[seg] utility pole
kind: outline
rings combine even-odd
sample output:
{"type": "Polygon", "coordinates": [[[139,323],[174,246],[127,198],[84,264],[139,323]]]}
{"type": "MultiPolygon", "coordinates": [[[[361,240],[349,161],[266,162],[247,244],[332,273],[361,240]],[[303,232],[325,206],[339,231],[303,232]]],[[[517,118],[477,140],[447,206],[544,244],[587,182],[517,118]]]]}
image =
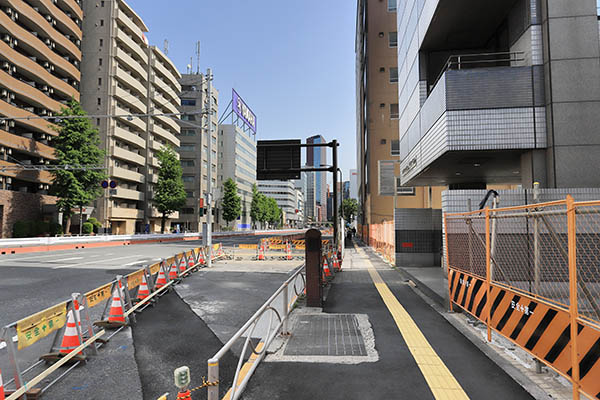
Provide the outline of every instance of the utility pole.
{"type": "Polygon", "coordinates": [[[339,225],[338,208],[338,196],[337,185],[338,177],[337,171],[338,167],[337,158],[337,148],[338,144],[336,139],[332,141],[333,157],[333,165],[332,169],[333,175],[333,184],[334,188],[333,193],[333,219],[335,251],[337,255],[339,243],[339,230],[338,223],[339,225]]]}
{"type": "Polygon", "coordinates": [[[211,68],[207,69],[206,79],[207,83],[208,109],[206,114],[207,118],[207,130],[208,134],[207,143],[208,150],[207,159],[208,168],[207,175],[206,198],[207,208],[206,222],[207,226],[207,238],[206,242],[207,246],[207,264],[208,268],[212,268],[212,189],[212,106],[213,108],[212,99],[212,80],[213,78],[211,68]]]}

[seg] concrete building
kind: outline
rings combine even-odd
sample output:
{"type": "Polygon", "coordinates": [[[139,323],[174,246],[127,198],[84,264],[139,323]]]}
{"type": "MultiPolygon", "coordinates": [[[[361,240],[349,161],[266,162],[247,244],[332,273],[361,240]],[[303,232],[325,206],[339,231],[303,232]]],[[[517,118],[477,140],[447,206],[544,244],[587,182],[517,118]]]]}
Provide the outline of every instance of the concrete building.
{"type": "Polygon", "coordinates": [[[358,200],[358,173],[356,169],[351,169],[350,171],[349,186],[349,197],[358,200]]]}
{"type": "Polygon", "coordinates": [[[342,200],[346,200],[346,199],[350,198],[350,181],[344,181],[342,187],[343,188],[342,193],[342,200]]]}
{"type": "MultiPolygon", "coordinates": [[[[300,179],[294,180],[294,184],[299,193],[302,199],[302,207],[300,208],[302,212],[303,222],[305,224],[307,223],[308,213],[308,187],[307,183],[308,179],[308,172],[301,172],[300,179]]],[[[314,202],[314,191],[311,194],[312,201],[314,202]]],[[[310,208],[314,211],[314,203],[310,208]]]]}
{"type": "Polygon", "coordinates": [[[300,227],[304,225],[303,208],[303,195],[295,186],[294,182],[290,181],[266,180],[260,180],[258,183],[258,191],[268,197],[274,198],[281,209],[283,213],[283,225],[291,227],[300,227]]]}
{"type": "MultiPolygon", "coordinates": [[[[223,124],[218,127],[219,154],[218,157],[218,183],[219,192],[214,194],[221,200],[223,193],[223,184],[228,178],[232,178],[237,184],[238,188],[238,193],[242,199],[242,214],[238,221],[234,221],[236,229],[251,229],[252,226],[250,214],[252,197],[252,186],[257,183],[256,178],[256,142],[255,138],[252,134],[235,124],[223,124]]],[[[218,216],[218,225],[222,227],[228,226],[222,217],[222,210],[217,200],[218,216]]]]}
{"type": "MultiPolygon", "coordinates": [[[[359,201],[359,214],[357,218],[357,230],[364,240],[373,243],[380,242],[385,235],[387,245],[395,246],[396,264],[401,265],[434,265],[439,259],[440,250],[438,237],[442,232],[431,224],[418,225],[418,221],[432,221],[434,209],[441,209],[441,187],[402,187],[399,182],[401,157],[400,152],[399,129],[403,128],[402,109],[399,105],[398,91],[403,88],[403,82],[399,80],[398,58],[399,32],[396,27],[397,13],[397,2],[393,0],[380,1],[370,0],[358,0],[356,32],[357,146],[357,171],[351,171],[350,195],[359,201]],[[357,185],[352,183],[357,177],[357,185]],[[413,226],[419,226],[418,232],[413,226]]],[[[407,7],[415,1],[398,2],[407,7]]],[[[398,15],[401,20],[405,15],[398,15]]]]}
{"type": "MultiPolygon", "coordinates": [[[[305,172],[305,217],[308,222],[319,222],[319,210],[317,202],[315,183],[316,176],[316,172],[305,172]]],[[[305,167],[309,167],[306,164],[305,167]]]]}
{"type": "Polygon", "coordinates": [[[400,1],[397,16],[401,183],[411,185],[445,184],[451,189],[484,189],[491,184],[512,184],[530,188],[537,180],[542,188],[579,188],[600,186],[600,175],[592,172],[600,168],[598,129],[600,125],[600,72],[598,15],[595,0],[564,1],[521,0],[506,2],[480,2],[468,0],[427,0],[413,8],[414,1],[400,1]]]}
{"type": "MultiPolygon", "coordinates": [[[[308,181],[308,184],[314,187],[315,197],[314,196],[316,214],[314,212],[315,222],[326,221],[327,193],[327,172],[313,172],[308,181]]],[[[319,167],[327,165],[327,147],[308,147],[306,151],[307,152],[306,163],[308,167],[319,167]]],[[[310,144],[323,143],[327,143],[322,135],[315,135],[306,139],[306,143],[310,144]]]]}
{"type": "MultiPolygon", "coordinates": [[[[208,107],[207,90],[207,83],[203,74],[183,74],[180,80],[181,88],[181,111],[190,114],[185,116],[179,121],[181,126],[180,145],[178,149],[183,170],[183,179],[187,195],[186,205],[181,209],[179,217],[174,223],[180,225],[189,231],[202,232],[202,223],[206,223],[206,216],[200,216],[199,198],[206,202],[206,192],[208,175],[208,119],[206,115],[199,115],[208,107]]],[[[218,157],[218,91],[213,87],[212,91],[213,101],[213,108],[210,122],[212,127],[211,144],[212,155],[211,159],[212,167],[213,188],[216,188],[218,157]]]]}
{"type": "MultiPolygon", "coordinates": [[[[180,74],[170,60],[156,46],[149,46],[144,34],[148,29],[142,20],[124,0],[109,1],[84,1],[84,28],[81,97],[83,107],[91,115],[117,115],[112,118],[98,118],[94,121],[100,132],[103,147],[107,154],[106,165],[110,179],[117,182],[117,189],[107,193],[95,202],[97,212],[95,216],[113,233],[121,234],[148,231],[153,232],[160,230],[160,215],[152,205],[153,184],[157,182],[158,161],[154,154],[164,145],[179,147],[179,125],[176,118],[159,114],[179,113],[180,74]]],[[[169,218],[178,219],[178,213],[173,213],[169,218]]]]}
{"type": "Polygon", "coordinates": [[[0,166],[11,168],[0,172],[0,237],[10,236],[15,221],[42,220],[42,205],[55,203],[57,198],[47,195],[52,179],[47,171],[27,171],[19,169],[19,164],[34,165],[46,164],[55,159],[51,140],[57,136],[56,127],[50,120],[25,118],[39,116],[48,117],[57,113],[72,98],[79,100],[81,49],[83,11],[79,3],[74,1],[44,2],[14,1],[1,1],[0,27],[0,118],[21,118],[0,120],[0,166]]]}

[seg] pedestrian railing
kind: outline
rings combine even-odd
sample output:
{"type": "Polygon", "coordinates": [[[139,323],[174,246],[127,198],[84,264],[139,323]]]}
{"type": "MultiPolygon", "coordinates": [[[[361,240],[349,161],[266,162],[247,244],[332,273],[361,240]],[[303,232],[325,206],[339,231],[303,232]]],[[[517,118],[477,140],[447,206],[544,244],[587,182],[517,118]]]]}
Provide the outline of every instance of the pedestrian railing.
{"type": "Polygon", "coordinates": [[[241,395],[258,364],[263,360],[270,345],[278,334],[288,335],[287,325],[290,312],[295,302],[304,292],[306,280],[305,275],[305,265],[301,264],[280,287],[233,336],[208,362],[208,400],[219,400],[219,363],[222,357],[233,347],[236,342],[245,336],[244,344],[238,362],[232,384],[225,398],[232,400],[238,399],[241,395]],[[260,322],[267,317],[269,318],[267,328],[262,333],[257,331],[260,322]],[[281,297],[281,312],[277,310],[276,300],[281,297]],[[249,348],[248,363],[249,367],[243,368],[249,348]],[[260,341],[255,345],[251,339],[259,337],[260,341]],[[293,297],[290,301],[290,293],[293,297]]]}
{"type": "Polygon", "coordinates": [[[486,324],[490,341],[492,330],[507,338],[573,383],[573,398],[579,398],[579,393],[596,398],[600,392],[600,201],[576,202],[569,196],[564,200],[506,208],[486,209],[463,213],[444,214],[450,308],[458,306],[486,324]]]}

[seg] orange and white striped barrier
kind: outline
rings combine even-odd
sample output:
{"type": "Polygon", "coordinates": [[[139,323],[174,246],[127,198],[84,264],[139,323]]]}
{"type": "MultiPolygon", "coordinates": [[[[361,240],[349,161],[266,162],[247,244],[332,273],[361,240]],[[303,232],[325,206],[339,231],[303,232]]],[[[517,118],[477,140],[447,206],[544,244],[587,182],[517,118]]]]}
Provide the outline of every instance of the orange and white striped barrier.
{"type": "Polygon", "coordinates": [[[123,304],[120,293],[119,289],[115,287],[114,291],[113,289],[112,302],[110,308],[108,319],[109,322],[123,325],[126,324],[124,316],[123,304]]]}
{"type": "Polygon", "coordinates": [[[291,245],[289,241],[286,244],[286,260],[291,260],[293,259],[291,245]]]}

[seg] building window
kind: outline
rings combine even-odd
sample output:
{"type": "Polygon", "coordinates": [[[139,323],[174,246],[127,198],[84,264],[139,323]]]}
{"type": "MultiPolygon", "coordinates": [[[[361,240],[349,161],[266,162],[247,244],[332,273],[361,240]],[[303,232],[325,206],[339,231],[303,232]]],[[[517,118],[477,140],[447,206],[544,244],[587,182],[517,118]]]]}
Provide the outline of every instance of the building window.
{"type": "Polygon", "coordinates": [[[101,58],[99,58],[98,63],[99,66],[102,66],[103,62],[103,59],[101,58]]]}
{"type": "Polygon", "coordinates": [[[182,177],[182,181],[185,182],[194,182],[194,175],[183,175],[182,177]]]}
{"type": "Polygon", "coordinates": [[[391,48],[397,47],[397,32],[389,32],[388,35],[389,43],[389,47],[393,47],[391,48]]]}
{"type": "Polygon", "coordinates": [[[100,86],[102,83],[102,78],[98,78],[98,85],[100,86]]]}
{"type": "Polygon", "coordinates": [[[96,125],[99,126],[100,124],[100,118],[96,118],[96,125]]]}
{"type": "Polygon", "coordinates": [[[387,142],[387,140],[385,139],[381,139],[380,142],[380,144],[385,145],[387,142]]]}
{"type": "Polygon", "coordinates": [[[195,165],[195,161],[192,159],[181,159],[180,162],[183,168],[184,167],[194,167],[195,165]]]}
{"type": "Polygon", "coordinates": [[[181,99],[181,105],[184,106],[195,106],[196,104],[196,100],[194,99],[181,99]]]}
{"type": "Polygon", "coordinates": [[[194,191],[186,191],[186,196],[189,198],[193,198],[194,196],[194,191]]]}
{"type": "Polygon", "coordinates": [[[101,98],[97,98],[97,105],[101,105],[101,98]]]}
{"type": "Polygon", "coordinates": [[[181,144],[179,148],[180,151],[192,152],[195,151],[195,145],[193,144],[181,144]]]}
{"type": "Polygon", "coordinates": [[[381,108],[385,108],[385,103],[380,103],[379,107],[381,108]]]}
{"type": "Polygon", "coordinates": [[[397,83],[398,81],[398,68],[396,67],[391,67],[390,69],[389,67],[390,79],[390,83],[397,83]]]}
{"type": "Polygon", "coordinates": [[[184,113],[181,117],[182,120],[187,121],[194,121],[196,120],[195,115],[185,114],[184,113]]]}
{"type": "Polygon", "coordinates": [[[196,134],[195,130],[193,129],[182,129],[181,131],[181,135],[184,136],[195,136],[196,134]]]}
{"type": "Polygon", "coordinates": [[[101,2],[101,7],[104,7],[105,5],[105,1],[103,0],[101,2]]]}
{"type": "Polygon", "coordinates": [[[407,187],[401,186],[401,179],[400,177],[396,177],[396,195],[401,196],[414,196],[415,194],[415,188],[413,187],[407,187]]]}
{"type": "Polygon", "coordinates": [[[101,37],[99,40],[99,46],[103,46],[103,40],[101,37]]]}
{"type": "Polygon", "coordinates": [[[104,21],[102,18],[100,21],[100,26],[104,26],[104,21]]]}
{"type": "Polygon", "coordinates": [[[398,119],[399,117],[399,106],[396,102],[395,104],[390,104],[390,118],[393,119],[398,119]]]}
{"type": "Polygon", "coordinates": [[[397,8],[397,0],[388,0],[387,8],[389,12],[396,12],[397,8]]]}
{"type": "Polygon", "coordinates": [[[184,214],[188,215],[193,214],[195,213],[193,208],[192,208],[186,207],[188,208],[182,208],[181,210],[182,214],[184,214]]]}
{"type": "Polygon", "coordinates": [[[391,155],[394,156],[400,156],[400,141],[398,140],[392,140],[391,143],[391,155]]]}
{"type": "Polygon", "coordinates": [[[379,70],[379,72],[385,72],[385,67],[380,67],[379,70]]]}

